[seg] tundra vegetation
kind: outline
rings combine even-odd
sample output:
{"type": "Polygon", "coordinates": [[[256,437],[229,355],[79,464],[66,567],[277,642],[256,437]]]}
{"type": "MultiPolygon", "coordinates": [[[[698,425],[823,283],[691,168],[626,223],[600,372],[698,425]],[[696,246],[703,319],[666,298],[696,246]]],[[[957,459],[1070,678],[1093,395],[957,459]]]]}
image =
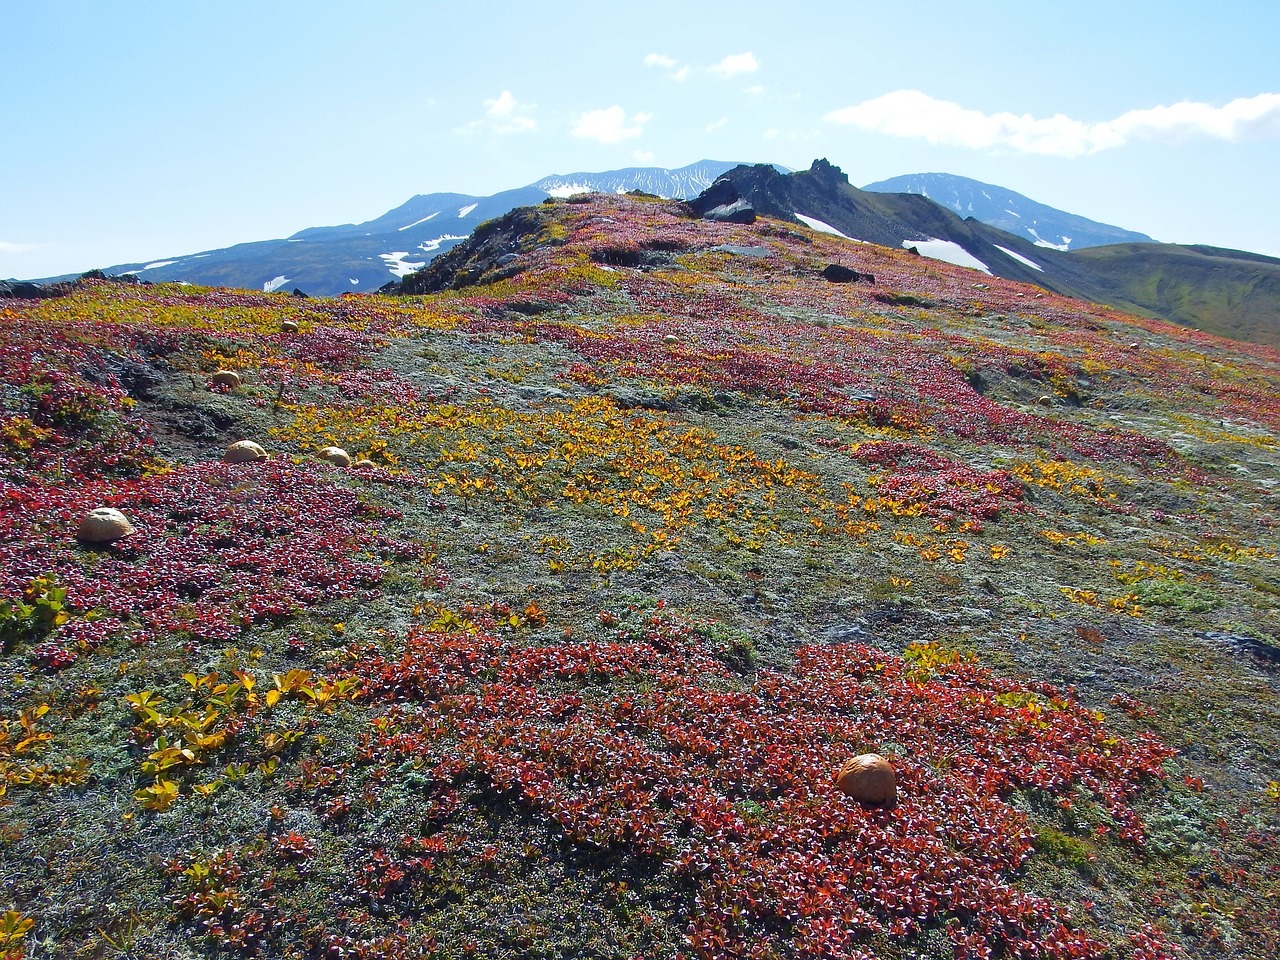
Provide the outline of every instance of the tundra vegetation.
{"type": "Polygon", "coordinates": [[[1280,724],[1276,507],[1280,354],[775,221],[711,225],[654,198],[599,196],[549,203],[484,230],[516,258],[470,266],[471,285],[423,296],[310,299],[218,289],[85,281],[63,297],[0,306],[0,956],[16,958],[827,957],[1268,958],[1280,954],[1280,724]],[[893,764],[897,804],[865,807],[834,787],[845,761],[871,752],[893,764]],[[82,518],[101,507],[119,510],[133,530],[105,543],[77,539],[82,518]],[[827,284],[820,271],[832,262],[876,276],[876,284],[827,284]],[[223,460],[228,445],[256,441],[267,459],[223,460]]]}

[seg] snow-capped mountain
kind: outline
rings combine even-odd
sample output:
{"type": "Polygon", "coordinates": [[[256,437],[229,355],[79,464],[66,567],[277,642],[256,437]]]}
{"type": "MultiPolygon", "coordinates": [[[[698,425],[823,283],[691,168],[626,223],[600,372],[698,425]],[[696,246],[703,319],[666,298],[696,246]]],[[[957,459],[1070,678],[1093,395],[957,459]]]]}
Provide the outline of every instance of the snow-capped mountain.
{"type": "Polygon", "coordinates": [[[866,185],[863,190],[882,193],[910,193],[927,197],[963,218],[972,218],[1028,240],[1038,246],[1064,250],[1121,243],[1156,242],[1149,236],[1092,220],[1051,207],[1008,189],[959,176],[942,173],[923,173],[900,176],[866,185]]]}
{"type": "Polygon", "coordinates": [[[635,189],[669,198],[695,196],[736,163],[704,160],[681,168],[636,167],[596,173],[583,172],[550,176],[527,186],[484,197],[453,193],[420,194],[378,217],[362,223],[306,228],[285,239],[254,242],[148,262],[123,263],[103,269],[109,275],[133,273],[149,281],[178,281],[270,291],[300,289],[311,295],[332,296],[347,292],[370,292],[417,269],[469,236],[477,225],[517,207],[539,203],[550,196],[564,197],[579,192],[626,192],[635,189]]]}

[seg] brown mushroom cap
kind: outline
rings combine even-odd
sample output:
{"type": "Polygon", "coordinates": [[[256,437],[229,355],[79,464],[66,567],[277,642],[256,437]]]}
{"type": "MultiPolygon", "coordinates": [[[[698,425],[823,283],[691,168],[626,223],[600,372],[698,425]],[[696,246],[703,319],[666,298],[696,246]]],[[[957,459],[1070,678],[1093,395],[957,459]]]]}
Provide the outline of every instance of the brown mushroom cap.
{"type": "Polygon", "coordinates": [[[836,779],[837,788],[860,803],[871,805],[892,805],[896,800],[896,778],[893,766],[883,757],[874,753],[855,756],[842,767],[836,779]]]}
{"type": "Polygon", "coordinates": [[[211,378],[212,385],[221,386],[225,386],[231,389],[238,389],[241,385],[241,378],[238,373],[230,370],[220,369],[213,374],[211,378]]]}
{"type": "Polygon", "coordinates": [[[344,467],[349,467],[352,463],[352,459],[348,453],[342,448],[334,446],[330,446],[323,449],[319,452],[319,456],[323,459],[337,466],[344,467]]]}
{"type": "Polygon", "coordinates": [[[224,454],[224,460],[229,463],[241,463],[261,461],[267,459],[267,454],[264,448],[254,441],[242,440],[228,446],[224,454]]]}
{"type": "Polygon", "coordinates": [[[100,507],[91,511],[82,518],[78,532],[78,539],[85,543],[110,543],[136,532],[134,527],[121,511],[114,508],[100,507]]]}

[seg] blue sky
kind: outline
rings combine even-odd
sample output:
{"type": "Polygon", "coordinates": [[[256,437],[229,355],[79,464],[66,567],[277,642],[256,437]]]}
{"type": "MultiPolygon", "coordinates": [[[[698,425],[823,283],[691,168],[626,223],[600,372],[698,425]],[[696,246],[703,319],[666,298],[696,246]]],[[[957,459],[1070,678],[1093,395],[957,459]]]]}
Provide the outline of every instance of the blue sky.
{"type": "Polygon", "coordinates": [[[6,121],[0,141],[0,277],[38,277],[288,235],[302,227],[368,220],[422,192],[490,194],[552,174],[640,165],[679,166],[704,158],[807,165],[821,155],[842,167],[855,185],[910,172],[949,172],[1009,187],[1042,202],[1169,241],[1206,243],[1280,255],[1280,56],[1280,2],[1237,0],[1214,7],[1180,0],[1033,0],[783,3],[452,2],[413,0],[379,4],[281,0],[105,3],[13,0],[0,4],[0,90],[6,121]]]}

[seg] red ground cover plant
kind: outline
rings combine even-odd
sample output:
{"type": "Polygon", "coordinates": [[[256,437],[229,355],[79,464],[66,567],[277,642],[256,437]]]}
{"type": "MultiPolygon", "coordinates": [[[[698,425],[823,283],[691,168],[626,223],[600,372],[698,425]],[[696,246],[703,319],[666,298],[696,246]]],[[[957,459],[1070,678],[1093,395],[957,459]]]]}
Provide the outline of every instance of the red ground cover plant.
{"type": "Polygon", "coordinates": [[[1019,889],[1011,878],[1033,851],[1029,820],[1009,803],[1015,791],[1067,805],[1094,804],[1122,841],[1141,846],[1144,830],[1129,802],[1172,752],[1151,738],[1116,739],[1093,714],[1053,687],[1010,682],[960,658],[905,659],[856,644],[801,648],[791,672],[764,671],[745,689],[703,646],[695,630],[664,612],[607,618],[621,626],[605,638],[538,648],[516,648],[481,630],[413,629],[398,660],[359,650],[358,675],[371,699],[397,703],[377,719],[362,751],[365,762],[394,766],[410,759],[442,795],[475,777],[543,813],[571,842],[591,848],[621,848],[653,861],[697,890],[687,935],[697,957],[858,957],[875,936],[908,937],[940,926],[961,956],[1104,957],[1110,947],[1072,928],[1068,911],[1019,889]],[[863,808],[833,789],[833,776],[845,758],[870,747],[890,754],[898,773],[899,803],[893,810],[863,808]]]}
{"type": "Polygon", "coordinates": [[[64,606],[75,617],[54,630],[34,655],[48,666],[66,666],[81,654],[124,632],[139,643],[158,630],[181,634],[198,643],[234,640],[247,625],[286,618],[300,608],[336,598],[357,596],[379,583],[387,560],[418,555],[420,546],[379,536],[369,521],[393,514],[370,506],[326,477],[324,466],[271,462],[246,465],[207,463],[133,480],[101,481],[78,488],[10,489],[0,507],[0,519],[10,534],[0,548],[0,599],[21,598],[39,578],[48,578],[65,592],[64,606]],[[76,524],[85,511],[106,503],[128,514],[138,532],[109,546],[87,551],[75,541],[76,524]]]}

